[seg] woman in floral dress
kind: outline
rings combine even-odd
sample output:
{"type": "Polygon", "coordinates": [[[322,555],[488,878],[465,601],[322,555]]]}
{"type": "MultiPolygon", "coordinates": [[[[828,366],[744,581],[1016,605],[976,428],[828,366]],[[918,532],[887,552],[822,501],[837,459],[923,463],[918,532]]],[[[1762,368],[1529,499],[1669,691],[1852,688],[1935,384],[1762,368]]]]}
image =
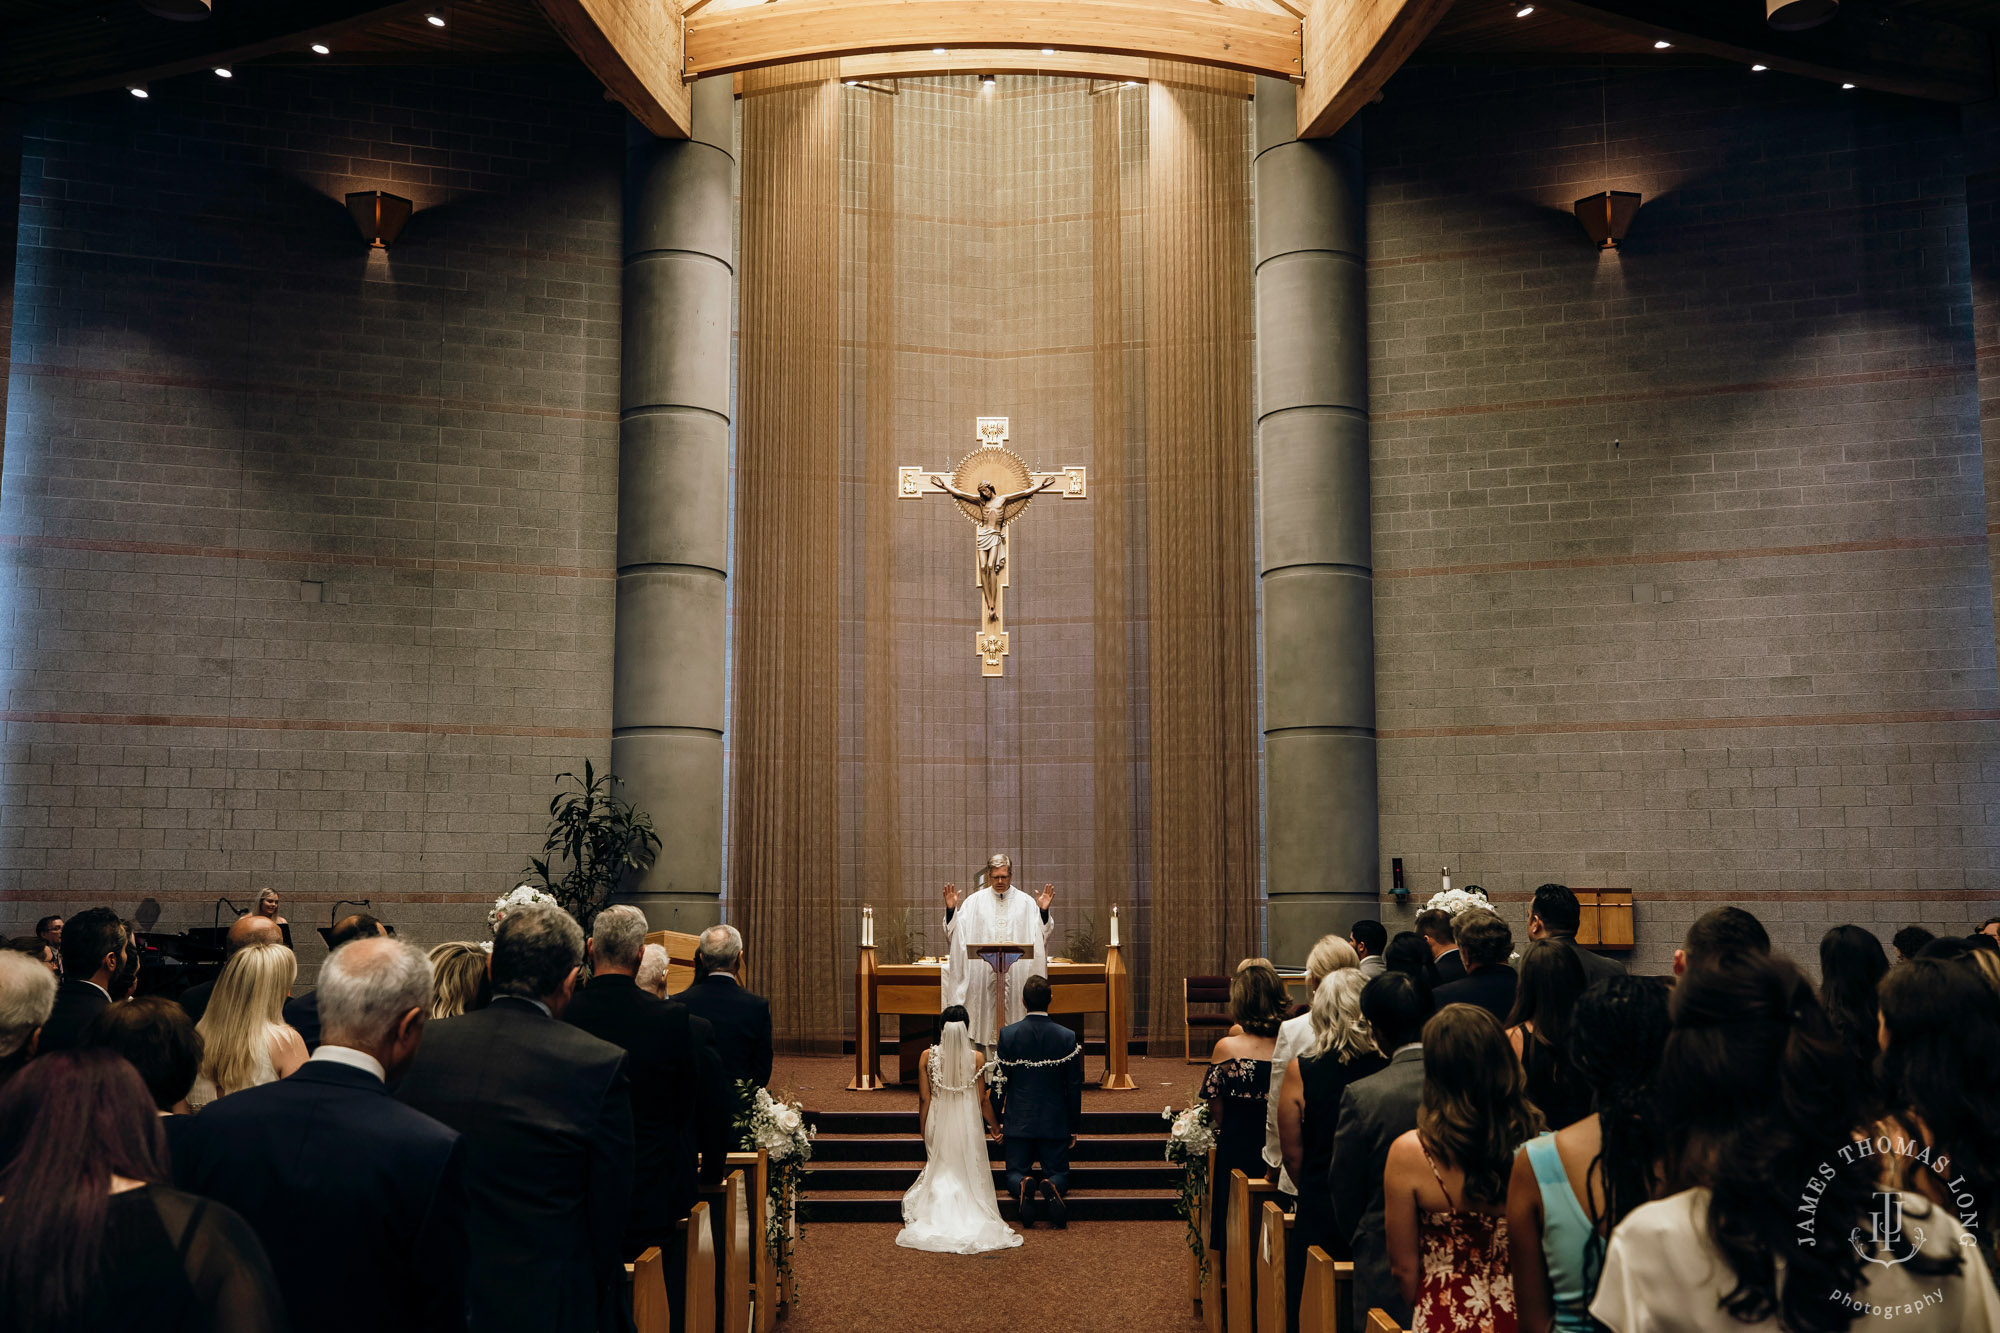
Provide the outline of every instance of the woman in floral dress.
{"type": "Polygon", "coordinates": [[[1230,986],[1230,1013],[1238,1028],[1216,1042],[1200,1095],[1208,1104],[1217,1140],[1214,1172],[1211,1178],[1210,1245],[1219,1252],[1224,1248],[1228,1189],[1231,1169],[1241,1169],[1254,1179],[1263,1179],[1267,1169],[1262,1156],[1276,1036],[1285,1016],[1286,993],[1282,982],[1268,960],[1252,959],[1240,964],[1230,986]]]}

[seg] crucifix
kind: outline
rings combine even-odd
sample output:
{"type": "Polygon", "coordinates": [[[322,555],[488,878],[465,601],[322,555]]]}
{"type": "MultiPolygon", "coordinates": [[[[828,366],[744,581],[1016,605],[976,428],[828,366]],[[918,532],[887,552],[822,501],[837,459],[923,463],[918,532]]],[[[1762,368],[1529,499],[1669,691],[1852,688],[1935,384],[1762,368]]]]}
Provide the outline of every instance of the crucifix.
{"type": "Polygon", "coordinates": [[[1065,498],[1086,498],[1086,470],[1078,466],[1045,473],[1032,472],[1007,446],[1009,418],[976,417],[978,446],[961,460],[948,477],[920,467],[899,467],[896,492],[900,498],[920,498],[935,491],[949,495],[974,525],[981,617],[974,639],[983,677],[1004,676],[1004,659],[1009,650],[1003,612],[1003,593],[1008,584],[1008,528],[1036,495],[1053,488],[1065,498]]]}

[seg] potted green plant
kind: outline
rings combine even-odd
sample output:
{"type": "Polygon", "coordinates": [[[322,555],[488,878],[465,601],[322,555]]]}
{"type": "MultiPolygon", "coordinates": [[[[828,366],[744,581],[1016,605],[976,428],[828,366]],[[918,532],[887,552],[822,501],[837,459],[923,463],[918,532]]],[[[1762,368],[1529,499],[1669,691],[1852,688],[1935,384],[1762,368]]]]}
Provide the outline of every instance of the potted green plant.
{"type": "Polygon", "coordinates": [[[597,775],[587,759],[581,779],[571,771],[558,775],[558,782],[566,784],[550,801],[550,824],[541,858],[530,858],[528,874],[580,923],[586,933],[630,871],[643,871],[653,863],[661,844],[649,815],[614,795],[619,781],[614,774],[597,775]]]}

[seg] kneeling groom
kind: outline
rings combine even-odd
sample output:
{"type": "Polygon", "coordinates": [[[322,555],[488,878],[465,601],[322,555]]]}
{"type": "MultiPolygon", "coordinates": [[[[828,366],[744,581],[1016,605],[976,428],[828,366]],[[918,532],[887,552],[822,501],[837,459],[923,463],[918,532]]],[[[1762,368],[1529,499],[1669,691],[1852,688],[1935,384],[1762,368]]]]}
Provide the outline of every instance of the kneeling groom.
{"type": "Polygon", "coordinates": [[[1004,1076],[1002,1124],[1008,1192],[1018,1202],[1021,1224],[1032,1227],[1038,1215],[1037,1192],[1046,1203],[1049,1220],[1059,1228],[1067,1226],[1066,1190],[1070,1156],[1081,1121],[1081,1104],[1084,1076],[1082,1055],[1076,1034],[1047,1016],[1052,987],[1045,977],[1028,977],[1022,993],[1027,1017],[1001,1030],[997,1055],[1004,1076]],[[1037,1161],[1046,1178],[1036,1182],[1029,1175],[1037,1161]]]}

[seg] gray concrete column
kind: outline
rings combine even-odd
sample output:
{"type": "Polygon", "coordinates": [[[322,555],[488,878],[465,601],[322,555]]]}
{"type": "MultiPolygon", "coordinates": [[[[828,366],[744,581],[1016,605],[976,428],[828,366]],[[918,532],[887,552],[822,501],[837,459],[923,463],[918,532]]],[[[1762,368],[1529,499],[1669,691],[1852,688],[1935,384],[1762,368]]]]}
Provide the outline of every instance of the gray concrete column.
{"type": "Polygon", "coordinates": [[[1287,81],[1259,77],[1255,88],[1255,163],[1258,445],[1267,813],[1268,952],[1279,964],[1302,966],[1317,937],[1378,913],[1378,833],[1362,173],[1358,129],[1331,139],[1297,140],[1295,92],[1287,81]]]}
{"type": "Polygon", "coordinates": [[[724,802],[723,758],[733,263],[733,93],[731,77],[721,75],[693,85],[693,134],[687,141],[657,140],[634,124],[628,145],[625,216],[612,770],[623,780],[622,795],[651,815],[663,844],[653,868],[620,897],[643,907],[655,928],[696,931],[719,920],[724,802]]]}

